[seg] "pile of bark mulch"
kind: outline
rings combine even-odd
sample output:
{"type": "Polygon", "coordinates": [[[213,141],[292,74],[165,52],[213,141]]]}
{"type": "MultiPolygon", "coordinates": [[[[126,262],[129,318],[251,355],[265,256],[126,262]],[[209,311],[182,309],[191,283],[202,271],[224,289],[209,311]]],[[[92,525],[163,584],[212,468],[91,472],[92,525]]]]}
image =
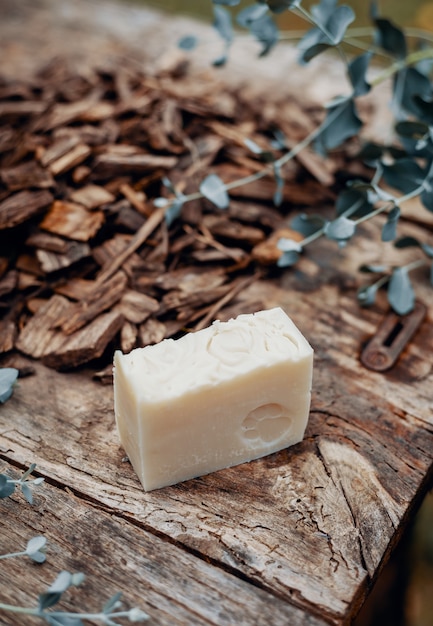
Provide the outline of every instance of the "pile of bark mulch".
{"type": "Polygon", "coordinates": [[[275,241],[287,232],[287,217],[294,209],[323,206],[333,201],[334,172],[343,166],[344,154],[325,160],[306,150],[284,168],[285,185],[282,205],[278,209],[271,204],[276,184],[272,176],[233,190],[229,209],[219,210],[204,198],[185,203],[181,216],[168,226],[162,208],[154,207],[153,198],[170,195],[162,181],[166,177],[183,194],[195,192],[204,178],[214,172],[226,183],[263,169],[263,162],[244,144],[247,137],[268,151],[276,129],[285,134],[287,145],[293,145],[313,130],[318,120],[293,99],[273,103],[264,99],[251,99],[245,89],[230,93],[209,77],[192,78],[178,64],[158,77],[144,75],[139,67],[127,65],[83,71],[71,70],[65,62],[57,59],[27,82],[0,80],[0,355],[21,353],[60,370],[106,358],[109,367],[114,347],[126,351],[206,326],[215,319],[259,308],[262,303],[245,302],[244,288],[274,268],[279,254],[275,241]]]}

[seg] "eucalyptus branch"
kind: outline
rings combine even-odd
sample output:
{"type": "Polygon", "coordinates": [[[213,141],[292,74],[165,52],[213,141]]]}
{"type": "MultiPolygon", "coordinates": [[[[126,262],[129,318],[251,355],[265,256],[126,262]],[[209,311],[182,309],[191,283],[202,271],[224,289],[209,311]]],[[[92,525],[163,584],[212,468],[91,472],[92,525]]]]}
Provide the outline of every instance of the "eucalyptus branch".
{"type": "MultiPolygon", "coordinates": [[[[63,570],[45,593],[39,594],[37,607],[24,607],[5,603],[0,601],[0,611],[31,616],[39,618],[52,626],[82,626],[82,620],[97,621],[108,626],[115,626],[119,623],[115,620],[124,618],[136,623],[146,621],[149,617],[145,612],[136,607],[126,610],[118,610],[121,606],[121,593],[117,593],[108,600],[100,612],[74,612],[58,610],[52,610],[52,607],[60,601],[63,595],[68,589],[80,585],[86,577],[81,573],[71,573],[63,570]]],[[[0,555],[0,559],[4,559],[27,556],[37,563],[43,563],[45,559],[45,552],[46,538],[39,536],[29,540],[25,550],[2,555],[0,555]]]]}
{"type": "Polygon", "coordinates": [[[19,479],[13,479],[5,474],[0,474],[0,499],[8,497],[12,495],[17,487],[20,488],[26,500],[29,504],[33,504],[33,498],[32,487],[40,485],[44,480],[44,478],[40,477],[33,479],[29,478],[36,466],[36,464],[32,463],[19,479]]]}
{"type": "Polygon", "coordinates": [[[22,614],[39,618],[51,625],[57,625],[79,626],[82,620],[92,621],[96,621],[109,626],[113,626],[119,624],[112,620],[125,618],[134,623],[141,623],[148,620],[149,616],[140,609],[135,607],[126,611],[94,612],[86,612],[50,611],[42,610],[39,608],[23,607],[0,602],[0,610],[7,612],[18,614],[22,614]]]}

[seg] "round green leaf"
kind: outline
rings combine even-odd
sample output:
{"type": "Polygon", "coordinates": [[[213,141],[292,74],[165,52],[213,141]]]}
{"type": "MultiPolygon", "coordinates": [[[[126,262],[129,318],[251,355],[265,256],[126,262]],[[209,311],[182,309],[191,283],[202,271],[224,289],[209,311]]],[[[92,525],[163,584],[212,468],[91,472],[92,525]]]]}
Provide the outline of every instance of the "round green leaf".
{"type": "Polygon", "coordinates": [[[0,499],[2,499],[8,497],[14,493],[15,489],[15,483],[11,481],[9,477],[8,476],[4,474],[0,474],[0,499]]]}
{"type": "Polygon", "coordinates": [[[224,183],[216,174],[209,174],[202,182],[200,186],[200,191],[204,197],[221,209],[226,209],[229,205],[229,197],[224,183]]]}
{"type": "Polygon", "coordinates": [[[387,293],[388,301],[394,311],[400,315],[404,315],[408,313],[413,309],[415,301],[415,296],[407,269],[404,267],[399,267],[394,270],[390,279],[387,293]]]}
{"type": "Polygon", "coordinates": [[[13,387],[19,373],[18,369],[12,368],[0,368],[0,403],[6,402],[11,396],[13,391],[13,387]]]}

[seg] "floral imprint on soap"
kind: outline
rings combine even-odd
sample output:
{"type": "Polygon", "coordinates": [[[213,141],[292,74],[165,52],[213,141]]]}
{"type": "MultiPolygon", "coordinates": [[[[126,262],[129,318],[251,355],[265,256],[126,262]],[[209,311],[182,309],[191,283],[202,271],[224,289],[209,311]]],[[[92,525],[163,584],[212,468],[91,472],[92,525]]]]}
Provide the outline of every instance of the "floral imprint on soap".
{"type": "Polygon", "coordinates": [[[292,427],[293,421],[287,408],[277,403],[269,403],[260,406],[250,412],[244,419],[242,423],[243,435],[245,439],[250,441],[252,444],[261,441],[270,444],[276,442],[284,436],[286,436],[292,427]]]}

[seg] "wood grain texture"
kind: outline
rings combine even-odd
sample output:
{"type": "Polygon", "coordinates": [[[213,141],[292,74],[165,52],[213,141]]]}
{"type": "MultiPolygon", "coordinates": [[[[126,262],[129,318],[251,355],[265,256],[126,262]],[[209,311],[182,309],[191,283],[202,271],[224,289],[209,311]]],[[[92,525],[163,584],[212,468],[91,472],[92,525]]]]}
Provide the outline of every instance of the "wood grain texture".
{"type": "MultiPolygon", "coordinates": [[[[363,344],[374,333],[387,309],[381,293],[376,307],[361,310],[356,303],[356,289],[369,278],[358,273],[360,263],[402,263],[420,250],[394,251],[391,244],[377,246],[384,217],[364,226],[346,250],[329,243],[311,246],[294,269],[276,273],[274,280],[255,281],[216,314],[222,318],[242,311],[243,301],[269,307],[282,305],[315,348],[314,394],[305,441],[277,454],[155,492],[144,493],[119,444],[114,422],[112,388],[93,381],[89,370],[62,374],[21,356],[3,355],[0,365],[15,365],[35,375],[20,379],[9,403],[0,406],[0,471],[16,475],[33,461],[46,482],[35,491],[35,506],[26,505],[19,494],[0,503],[0,553],[21,549],[32,535],[43,533],[49,541],[48,562],[40,567],[20,560],[0,561],[0,600],[29,605],[63,568],[86,571],[86,585],[71,594],[65,606],[96,609],[113,593],[121,589],[128,604],[138,605],[151,614],[151,626],[186,624],[300,626],[348,626],[418,505],[432,476],[433,450],[432,367],[433,340],[431,294],[427,268],[416,271],[416,296],[430,307],[427,318],[392,370],[381,374],[364,369],[358,359],[363,344]]],[[[58,16],[67,4],[40,2],[22,37],[21,20],[2,20],[0,31],[20,69],[26,71],[64,50],[65,41],[83,56],[86,64],[97,57],[103,65],[114,49],[112,33],[103,42],[84,1],[68,3],[67,14],[77,5],[84,28],[62,37],[58,16]],[[62,44],[53,46],[53,34],[62,44]]],[[[24,94],[21,101],[11,100],[0,105],[0,117],[45,113],[45,128],[56,129],[58,139],[41,155],[40,163],[58,173],[80,163],[71,175],[75,183],[90,174],[83,163],[89,148],[116,142],[112,126],[60,129],[66,121],[101,119],[112,114],[90,99],[79,106],[65,104],[53,107],[24,94]]],[[[288,107],[291,99],[282,92],[298,91],[305,98],[329,99],[341,89],[341,70],[315,64],[312,73],[294,72],[288,84],[286,60],[293,69],[293,53],[271,58],[252,82],[261,89],[277,76],[278,90],[288,107]]],[[[0,228],[9,228],[50,205],[53,198],[36,171],[32,174],[41,186],[30,194],[18,190],[25,180],[24,172],[9,171],[4,181],[17,191],[0,206],[0,228]]],[[[122,217],[139,236],[123,242],[119,251],[99,250],[107,256],[99,278],[102,283],[120,268],[139,267],[138,247],[153,236],[163,218],[162,210],[151,224],[143,227],[139,215],[122,217]]],[[[257,197],[271,198],[275,181],[267,180],[243,192],[252,199],[232,202],[227,214],[253,225],[259,221],[271,230],[281,227],[281,218],[273,207],[257,204],[257,197]]],[[[137,57],[145,49],[163,66],[162,45],[179,39],[179,25],[161,19],[157,29],[150,18],[134,30],[137,57]]],[[[99,162],[100,174],[134,168],[155,181],[173,161],[115,154],[99,162]]],[[[425,225],[431,225],[432,215],[414,203],[405,206],[401,232],[427,242],[425,225]]],[[[160,340],[167,331],[163,323],[149,318],[138,327],[127,321],[129,334],[160,340]]],[[[236,71],[224,75],[235,84],[244,83],[246,65],[251,63],[251,50],[232,59],[236,71]]],[[[19,263],[26,286],[39,283],[33,258],[23,256],[19,263]]],[[[93,210],[107,200],[94,187],[74,200],[93,210]]],[[[41,352],[46,329],[36,329],[22,350],[34,356],[41,352]]],[[[302,159],[316,180],[333,177],[306,152],[302,159]]],[[[123,85],[122,107],[139,110],[151,104],[144,94],[138,103],[123,85]]],[[[293,182],[287,189],[291,201],[306,203],[305,185],[293,182]]],[[[313,180],[312,192],[321,203],[331,199],[331,193],[313,180]]],[[[232,115],[223,89],[216,95],[221,115],[232,115]]],[[[17,138],[6,129],[0,139],[5,150],[14,148],[17,138]]],[[[135,25],[123,4],[115,25],[135,25]]],[[[187,233],[174,244],[179,252],[194,241],[194,233],[187,233]]],[[[374,139],[388,133],[388,125],[379,114],[374,139]]],[[[72,300],[84,300],[85,288],[69,284],[72,300]]],[[[23,620],[1,613],[0,624],[22,626],[23,620]]],[[[14,329],[0,328],[0,343],[10,344],[14,329]]],[[[220,136],[215,144],[209,142],[203,153],[216,154],[223,141],[220,136]]],[[[200,63],[208,69],[215,53],[210,45],[210,58],[200,57],[200,63]]],[[[135,281],[145,289],[150,277],[141,274],[135,281]]],[[[207,274],[202,280],[221,285],[219,277],[207,274]]],[[[197,92],[208,89],[205,82],[196,81],[197,92]]],[[[390,98],[385,94],[377,104],[385,108],[390,98]]],[[[4,5],[18,11],[18,4],[7,0],[4,5]]],[[[12,62],[4,68],[18,75],[12,62]]],[[[239,172],[247,166],[238,156],[239,172]]],[[[299,107],[292,119],[300,123],[299,107]]],[[[312,123],[306,115],[301,125],[312,123]]],[[[183,98],[173,90],[172,99],[183,98]]],[[[86,351],[88,344],[74,347],[86,351]]],[[[192,32],[188,22],[184,34],[192,32]]],[[[205,116],[205,105],[197,111],[205,116]]]]}
{"type": "MultiPolygon", "coordinates": [[[[73,494],[47,484],[36,493],[33,507],[16,502],[21,498],[17,495],[8,501],[0,501],[0,517],[9,520],[6,529],[2,529],[1,546],[2,553],[25,547],[29,538],[41,534],[47,538],[47,563],[37,566],[28,559],[13,559],[0,562],[0,581],[15,580],[15,586],[2,584],[1,601],[16,605],[36,606],[38,594],[45,591],[62,569],[85,574],[86,580],[80,587],[67,592],[56,609],[98,612],[110,597],[121,590],[126,609],[136,605],[150,614],[150,624],[197,625],[254,623],[260,626],[267,626],[270,614],[275,626],[325,626],[325,622],[318,617],[308,616],[271,593],[195,556],[188,551],[147,531],[139,524],[134,524],[73,494]]],[[[0,622],[13,626],[23,626],[23,616],[0,612],[0,622]]],[[[37,624],[41,621],[25,617],[25,624],[37,624]]],[[[1,470],[8,469],[2,463],[1,470]]]]}
{"type": "MultiPolygon", "coordinates": [[[[313,273],[306,291],[294,290],[298,280],[292,271],[277,281],[257,282],[250,287],[269,306],[282,305],[310,340],[316,352],[313,401],[309,425],[303,442],[276,455],[151,493],[144,493],[118,442],[113,415],[111,387],[101,387],[83,373],[61,374],[37,365],[37,375],[22,380],[12,399],[0,411],[0,449],[2,457],[23,466],[35,461],[40,472],[60,486],[67,485],[81,502],[91,502],[96,509],[122,516],[125,521],[195,554],[198,561],[207,561],[305,611],[305,615],[320,615],[329,624],[349,623],[425,489],[432,463],[433,431],[431,420],[431,353],[433,346],[431,319],[427,319],[392,371],[383,375],[363,369],[358,359],[361,345],[378,324],[383,313],[379,308],[360,311],[344,271],[313,273]]],[[[315,258],[300,266],[300,271],[310,270],[315,258]]],[[[330,251],[325,244],[321,255],[322,261],[330,251]]]]}

